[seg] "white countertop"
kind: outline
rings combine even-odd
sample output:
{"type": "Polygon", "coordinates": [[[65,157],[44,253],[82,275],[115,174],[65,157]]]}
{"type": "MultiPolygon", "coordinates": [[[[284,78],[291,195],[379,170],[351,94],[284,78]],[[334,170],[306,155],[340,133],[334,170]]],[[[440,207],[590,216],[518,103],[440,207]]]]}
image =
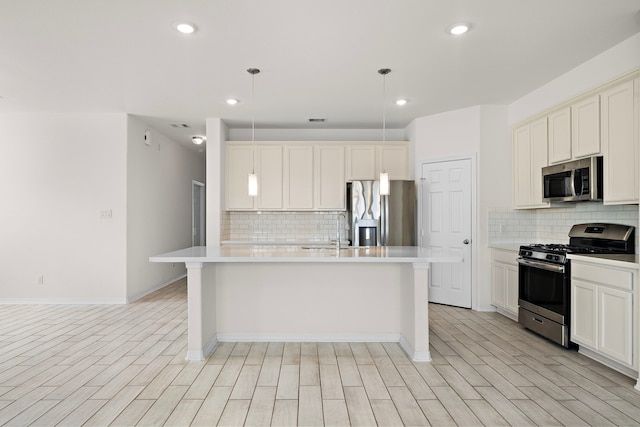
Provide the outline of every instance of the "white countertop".
{"type": "Polygon", "coordinates": [[[278,262],[283,263],[296,262],[315,263],[320,262],[373,263],[371,262],[402,263],[462,262],[463,258],[457,255],[446,255],[434,254],[425,248],[413,246],[391,247],[344,247],[339,250],[321,245],[311,246],[275,246],[253,245],[251,246],[202,246],[192,247],[150,257],[150,262],[186,262],[221,263],[259,263],[278,262]]]}
{"type": "Polygon", "coordinates": [[[635,254],[567,254],[568,259],[599,264],[611,266],[616,266],[626,268],[640,268],[640,264],[639,255],[635,254]]]}

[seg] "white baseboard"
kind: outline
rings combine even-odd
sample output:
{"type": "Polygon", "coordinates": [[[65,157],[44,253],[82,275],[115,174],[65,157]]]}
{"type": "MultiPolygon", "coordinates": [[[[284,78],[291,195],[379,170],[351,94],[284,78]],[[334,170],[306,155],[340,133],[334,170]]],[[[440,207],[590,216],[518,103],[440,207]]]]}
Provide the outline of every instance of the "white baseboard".
{"type": "Polygon", "coordinates": [[[165,287],[176,282],[183,279],[188,276],[186,274],[182,274],[182,275],[159,284],[140,293],[136,295],[127,298],[126,303],[130,303],[135,301],[139,299],[165,287]]]}
{"type": "Polygon", "coordinates": [[[202,350],[187,350],[187,354],[184,360],[193,361],[202,361],[205,357],[213,352],[219,343],[217,336],[214,336],[209,343],[208,342],[202,350]]]}
{"type": "Polygon", "coordinates": [[[583,346],[579,346],[578,352],[604,365],[632,378],[637,380],[639,373],[633,369],[624,365],[601,354],[583,346]]]}
{"type": "Polygon", "coordinates": [[[70,298],[5,298],[0,300],[0,305],[79,305],[120,305],[127,304],[127,300],[122,298],[100,299],[86,299],[82,298],[78,299],[70,298]]]}
{"type": "Polygon", "coordinates": [[[432,360],[430,353],[430,351],[420,352],[416,352],[410,343],[401,335],[399,342],[400,346],[411,359],[415,362],[431,362],[432,360]]]}
{"type": "Polygon", "coordinates": [[[298,334],[270,334],[253,333],[249,334],[239,333],[217,333],[217,339],[221,342],[399,342],[401,338],[401,334],[306,334],[302,333],[298,334]]]}

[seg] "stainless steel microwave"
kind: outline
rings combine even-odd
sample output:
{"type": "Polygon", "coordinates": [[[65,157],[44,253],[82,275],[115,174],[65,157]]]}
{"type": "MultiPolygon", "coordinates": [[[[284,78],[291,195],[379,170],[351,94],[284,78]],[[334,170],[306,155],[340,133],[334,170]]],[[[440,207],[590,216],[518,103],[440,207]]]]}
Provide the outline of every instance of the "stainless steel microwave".
{"type": "Polygon", "coordinates": [[[559,201],[569,201],[602,200],[602,156],[597,156],[549,166],[542,168],[543,192],[543,200],[548,202],[559,201]]]}

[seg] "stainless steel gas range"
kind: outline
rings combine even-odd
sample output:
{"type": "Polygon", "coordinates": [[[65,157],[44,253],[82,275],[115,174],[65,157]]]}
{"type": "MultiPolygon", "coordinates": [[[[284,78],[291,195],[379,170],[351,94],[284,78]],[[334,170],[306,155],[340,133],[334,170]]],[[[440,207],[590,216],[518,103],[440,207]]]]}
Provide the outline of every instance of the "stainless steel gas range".
{"type": "Polygon", "coordinates": [[[635,228],[631,226],[601,223],[575,224],[569,232],[570,244],[535,244],[521,246],[519,252],[519,322],[525,327],[566,347],[570,347],[570,262],[566,254],[635,254],[635,228]]]}

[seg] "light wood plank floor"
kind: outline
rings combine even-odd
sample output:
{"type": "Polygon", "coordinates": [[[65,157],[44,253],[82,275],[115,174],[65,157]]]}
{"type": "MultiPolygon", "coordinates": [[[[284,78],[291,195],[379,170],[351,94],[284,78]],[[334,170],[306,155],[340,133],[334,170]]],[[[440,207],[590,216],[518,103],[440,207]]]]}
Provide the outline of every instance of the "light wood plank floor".
{"type": "Polygon", "coordinates": [[[129,305],[64,306],[60,305],[0,305],[0,425],[120,426],[307,425],[417,425],[640,425],[640,394],[633,389],[635,381],[571,351],[565,350],[519,327],[516,323],[496,313],[483,313],[431,304],[432,363],[412,363],[395,343],[223,343],[204,362],[186,362],[186,286],[183,280],[129,305]]]}

